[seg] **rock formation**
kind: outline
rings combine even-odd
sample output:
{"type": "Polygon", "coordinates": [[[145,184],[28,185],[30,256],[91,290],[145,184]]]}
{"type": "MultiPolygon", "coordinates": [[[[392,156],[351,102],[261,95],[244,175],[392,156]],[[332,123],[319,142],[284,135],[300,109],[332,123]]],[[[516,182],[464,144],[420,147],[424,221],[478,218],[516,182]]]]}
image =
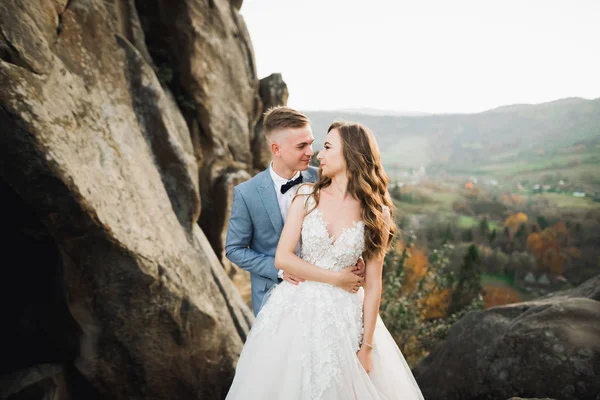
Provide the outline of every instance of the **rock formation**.
{"type": "Polygon", "coordinates": [[[584,283],[578,288],[553,294],[538,300],[497,307],[481,312],[473,312],[468,314],[451,328],[446,342],[432,353],[415,368],[414,373],[426,399],[468,400],[509,398],[513,396],[582,400],[596,400],[600,389],[600,275],[584,283]]]}
{"type": "Polygon", "coordinates": [[[239,10],[242,1],[81,0],[0,0],[0,190],[4,225],[0,229],[8,265],[0,287],[3,296],[4,330],[10,339],[2,343],[2,398],[27,393],[45,393],[53,398],[168,399],[222,398],[227,389],[245,336],[253,317],[224,270],[222,249],[232,187],[265,165],[253,158],[257,152],[255,125],[262,110],[251,42],[239,10]]]}

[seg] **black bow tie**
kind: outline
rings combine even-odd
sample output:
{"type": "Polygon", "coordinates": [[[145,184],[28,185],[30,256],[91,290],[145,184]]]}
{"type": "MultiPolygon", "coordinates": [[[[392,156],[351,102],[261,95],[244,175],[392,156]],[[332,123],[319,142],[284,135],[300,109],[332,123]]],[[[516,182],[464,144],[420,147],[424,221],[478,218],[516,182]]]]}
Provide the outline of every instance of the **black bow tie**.
{"type": "Polygon", "coordinates": [[[281,186],[281,193],[284,194],[292,187],[301,183],[303,179],[301,173],[295,180],[291,180],[281,186]]]}

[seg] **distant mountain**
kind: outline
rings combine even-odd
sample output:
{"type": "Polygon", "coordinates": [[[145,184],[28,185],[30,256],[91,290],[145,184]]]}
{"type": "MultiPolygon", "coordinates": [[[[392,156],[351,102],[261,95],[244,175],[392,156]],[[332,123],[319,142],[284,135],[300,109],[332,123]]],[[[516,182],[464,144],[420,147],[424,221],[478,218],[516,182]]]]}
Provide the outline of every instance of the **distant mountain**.
{"type": "Polygon", "coordinates": [[[559,107],[567,105],[573,105],[582,104],[591,101],[587,99],[576,97],[571,97],[543,103],[535,104],[518,104],[501,106],[493,109],[482,112],[483,113],[504,112],[508,112],[523,111],[528,110],[533,107],[541,108],[554,107],[559,107]]]}
{"type": "MultiPolygon", "coordinates": [[[[388,110],[372,108],[351,108],[347,109],[341,109],[337,110],[321,111],[322,112],[334,113],[353,114],[365,115],[378,116],[422,116],[431,115],[431,113],[411,111],[404,111],[388,110]]],[[[306,111],[309,115],[315,111],[306,111]]]]}
{"type": "Polygon", "coordinates": [[[592,100],[577,98],[568,98],[551,102],[533,105],[521,104],[506,106],[475,114],[461,114],[409,116],[372,115],[341,111],[306,112],[312,123],[317,149],[321,148],[329,124],[336,119],[359,122],[369,127],[376,135],[384,163],[389,167],[402,168],[415,168],[426,166],[430,170],[498,175],[523,174],[539,171],[556,170],[570,166],[597,163],[600,168],[600,98],[592,100]]]}

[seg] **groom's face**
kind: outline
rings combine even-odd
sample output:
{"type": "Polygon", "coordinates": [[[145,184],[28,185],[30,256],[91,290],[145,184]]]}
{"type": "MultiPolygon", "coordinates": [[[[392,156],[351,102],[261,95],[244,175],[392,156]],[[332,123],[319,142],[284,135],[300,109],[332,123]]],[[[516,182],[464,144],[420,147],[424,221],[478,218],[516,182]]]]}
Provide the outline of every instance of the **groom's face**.
{"type": "Polygon", "coordinates": [[[304,127],[300,128],[292,128],[286,129],[278,134],[278,150],[275,155],[280,157],[284,164],[291,170],[307,170],[313,152],[312,146],[314,138],[309,124],[304,127]]]}

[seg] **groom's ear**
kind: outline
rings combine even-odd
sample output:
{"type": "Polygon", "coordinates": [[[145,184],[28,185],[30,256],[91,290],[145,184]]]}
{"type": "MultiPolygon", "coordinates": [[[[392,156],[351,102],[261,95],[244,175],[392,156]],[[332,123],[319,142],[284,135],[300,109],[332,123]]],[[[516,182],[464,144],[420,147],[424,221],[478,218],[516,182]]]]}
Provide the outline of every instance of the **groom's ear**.
{"type": "Polygon", "coordinates": [[[279,155],[280,149],[279,145],[276,142],[272,142],[271,144],[271,148],[272,154],[277,155],[279,155]]]}

